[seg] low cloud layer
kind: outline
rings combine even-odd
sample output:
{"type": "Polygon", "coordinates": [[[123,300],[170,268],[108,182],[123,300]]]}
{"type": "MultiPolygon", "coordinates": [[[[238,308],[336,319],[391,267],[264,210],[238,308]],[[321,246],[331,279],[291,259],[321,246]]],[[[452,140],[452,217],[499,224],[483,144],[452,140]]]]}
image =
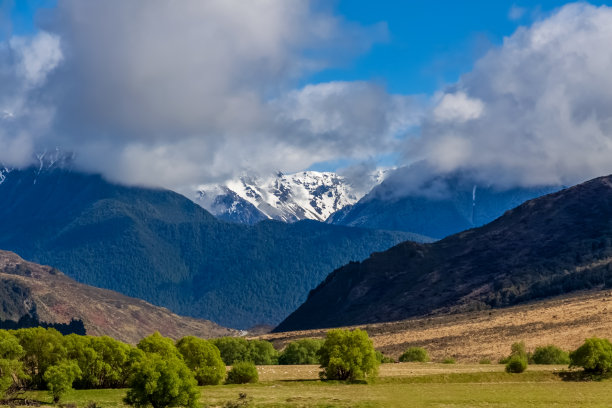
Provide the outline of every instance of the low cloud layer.
{"type": "Polygon", "coordinates": [[[436,98],[437,103],[422,123],[420,138],[408,140],[404,154],[408,163],[422,160],[431,175],[461,172],[483,183],[503,188],[518,186],[568,185],[612,172],[612,51],[612,9],[580,3],[568,5],[530,27],[521,27],[499,47],[476,62],[473,70],[436,98]]]}
{"type": "Polygon", "coordinates": [[[36,152],[58,146],[76,153],[75,165],[84,170],[100,172],[115,181],[175,188],[224,180],[242,172],[300,171],[315,163],[343,159],[373,163],[377,157],[402,152],[402,164],[420,163],[413,177],[402,177],[410,192],[425,179],[452,174],[464,174],[481,183],[502,188],[572,183],[612,172],[612,56],[612,8],[571,3],[529,27],[522,27],[474,64],[474,69],[424,103],[422,98],[389,94],[382,84],[371,82],[337,82],[303,85],[309,75],[351,60],[388,36],[386,25],[360,26],[334,15],[322,2],[251,1],[247,7],[239,0],[128,1],[112,0],[93,2],[58,0],[58,6],[38,16],[39,32],[31,37],[9,37],[0,44],[0,162],[13,166],[26,165],[36,152]],[[419,135],[398,137],[416,128],[419,135]]]}
{"type": "Polygon", "coordinates": [[[76,152],[76,165],[83,169],[100,172],[117,181],[175,188],[223,179],[244,171],[301,170],[316,162],[341,158],[367,158],[391,147],[396,133],[412,118],[410,98],[390,95],[378,84],[362,82],[343,82],[298,86],[308,75],[344,62],[368,50],[374,42],[385,41],[388,32],[384,24],[363,27],[336,16],[321,2],[251,1],[247,7],[240,1],[224,0],[168,2],[164,0],[83,2],[75,0],[59,0],[57,7],[38,17],[41,31],[32,38],[13,37],[0,45],[3,96],[0,100],[0,144],[0,161],[11,164],[25,164],[35,151],[59,147],[76,152]]]}

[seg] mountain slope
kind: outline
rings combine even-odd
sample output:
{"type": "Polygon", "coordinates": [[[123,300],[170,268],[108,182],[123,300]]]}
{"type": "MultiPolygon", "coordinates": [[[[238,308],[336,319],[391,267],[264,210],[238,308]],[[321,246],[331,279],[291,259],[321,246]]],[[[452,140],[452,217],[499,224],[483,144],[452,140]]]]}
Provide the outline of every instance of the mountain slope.
{"type": "Polygon", "coordinates": [[[612,176],[596,179],[574,187],[530,201],[508,212],[490,224],[454,235],[432,244],[402,243],[384,252],[375,254],[361,263],[351,263],[333,272],[309,296],[304,304],[277,327],[278,331],[396,320],[433,313],[507,306],[539,298],[600,286],[612,286],[612,176]]]}
{"type": "Polygon", "coordinates": [[[166,309],[154,306],[144,301],[128,297],[112,291],[97,288],[78,283],[53,268],[25,261],[13,253],[0,250],[0,279],[2,290],[2,310],[0,310],[0,320],[17,322],[25,318],[38,320],[45,323],[68,324],[73,320],[82,322],[87,334],[96,335],[107,335],[122,341],[134,344],[144,337],[157,330],[162,334],[176,339],[188,335],[194,335],[202,337],[218,337],[236,334],[235,331],[221,327],[211,322],[178,316],[166,309]]]}
{"type": "Polygon", "coordinates": [[[382,250],[411,237],[409,234],[384,232],[334,226],[312,221],[304,221],[292,224],[269,221],[250,226],[222,222],[183,196],[170,191],[139,188],[129,188],[108,183],[98,176],[81,174],[56,168],[41,171],[37,169],[10,172],[0,187],[0,247],[14,251],[35,262],[53,265],[80,282],[121,292],[168,308],[176,313],[212,320],[228,327],[247,328],[259,323],[277,323],[304,301],[309,290],[316,286],[330,271],[351,260],[365,259],[373,251],[382,250]]]}
{"type": "Polygon", "coordinates": [[[559,190],[559,187],[515,188],[503,190],[481,185],[466,176],[457,174],[433,177],[409,188],[405,187],[419,170],[414,167],[406,167],[395,170],[386,179],[358,202],[350,206],[346,206],[330,216],[326,222],[337,225],[354,226],[366,228],[406,231],[436,238],[441,238],[471,228],[481,226],[497,218],[506,211],[519,205],[528,200],[559,190]]]}
{"type": "Polygon", "coordinates": [[[361,181],[364,186],[357,188],[353,186],[342,176],[329,172],[304,171],[299,173],[285,175],[281,173],[268,177],[243,176],[236,180],[229,181],[223,185],[204,185],[199,187],[196,202],[216,216],[228,221],[252,224],[264,219],[273,219],[286,222],[293,222],[306,219],[324,221],[333,213],[346,206],[355,203],[372,187],[382,181],[383,171],[378,172],[361,181]]]}

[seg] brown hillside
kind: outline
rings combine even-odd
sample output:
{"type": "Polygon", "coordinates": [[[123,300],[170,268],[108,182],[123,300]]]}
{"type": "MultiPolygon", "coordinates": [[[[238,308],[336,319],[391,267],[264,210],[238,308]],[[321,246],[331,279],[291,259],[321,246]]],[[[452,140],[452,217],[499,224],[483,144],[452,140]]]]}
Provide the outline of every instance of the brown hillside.
{"type": "MultiPolygon", "coordinates": [[[[477,362],[484,357],[495,361],[509,353],[511,343],[524,340],[529,351],[538,346],[553,344],[568,350],[576,349],[586,338],[594,336],[612,338],[612,291],[592,291],[559,297],[540,302],[500,309],[413,319],[393,322],[356,326],[367,330],[373,341],[376,348],[397,359],[406,348],[412,346],[421,346],[426,348],[435,362],[451,355],[461,362],[477,362]]],[[[281,347],[287,342],[306,337],[323,337],[326,329],[269,334],[260,337],[274,342],[277,347],[281,347]]]]}
{"type": "Polygon", "coordinates": [[[13,252],[0,251],[0,296],[2,304],[0,311],[0,319],[17,321],[24,315],[35,310],[41,322],[52,323],[68,323],[73,319],[82,320],[88,335],[106,335],[130,343],[136,343],[142,338],[157,330],[163,335],[176,339],[186,335],[193,335],[206,338],[233,335],[236,331],[219,326],[209,321],[179,316],[164,308],[158,307],[141,300],[125,296],[113,291],[97,288],[79,283],[75,281],[53,268],[25,261],[13,252]]]}

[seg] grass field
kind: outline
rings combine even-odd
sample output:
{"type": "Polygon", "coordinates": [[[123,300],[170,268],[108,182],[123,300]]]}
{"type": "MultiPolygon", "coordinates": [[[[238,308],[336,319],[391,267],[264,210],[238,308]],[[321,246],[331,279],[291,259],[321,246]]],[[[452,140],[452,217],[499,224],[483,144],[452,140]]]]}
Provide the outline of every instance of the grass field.
{"type": "MultiPolygon", "coordinates": [[[[238,402],[239,393],[245,393],[253,407],[436,407],[440,408],[483,407],[612,407],[612,381],[590,382],[564,382],[558,374],[565,367],[553,366],[531,366],[524,374],[506,374],[502,365],[475,365],[459,364],[453,365],[404,363],[400,364],[386,364],[381,367],[379,378],[370,384],[348,384],[316,381],[318,370],[316,366],[267,366],[259,367],[261,383],[245,385],[226,385],[202,387],[202,407],[223,407],[229,402],[238,402]]],[[[84,407],[94,401],[98,407],[124,407],[122,400],[126,390],[86,390],[72,392],[66,396],[64,403],[84,407]]],[[[46,392],[28,393],[29,398],[49,405],[50,399],[46,392]]]]}

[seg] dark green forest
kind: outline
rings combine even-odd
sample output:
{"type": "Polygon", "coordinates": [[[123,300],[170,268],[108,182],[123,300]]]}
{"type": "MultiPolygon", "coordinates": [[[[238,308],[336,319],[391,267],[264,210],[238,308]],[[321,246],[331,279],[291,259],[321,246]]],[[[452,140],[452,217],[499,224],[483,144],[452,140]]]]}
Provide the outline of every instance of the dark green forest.
{"type": "Polygon", "coordinates": [[[406,233],[377,231],[329,225],[312,221],[289,224],[267,220],[250,227],[221,221],[186,198],[171,191],[121,186],[109,183],[95,175],[88,175],[57,169],[39,173],[31,169],[11,172],[0,186],[0,248],[13,251],[28,260],[53,266],[82,283],[115,290],[166,307],[179,314],[208,319],[229,327],[247,328],[259,323],[276,324],[303,302],[309,292],[334,269],[352,260],[359,260],[414,236],[406,233]]]}

